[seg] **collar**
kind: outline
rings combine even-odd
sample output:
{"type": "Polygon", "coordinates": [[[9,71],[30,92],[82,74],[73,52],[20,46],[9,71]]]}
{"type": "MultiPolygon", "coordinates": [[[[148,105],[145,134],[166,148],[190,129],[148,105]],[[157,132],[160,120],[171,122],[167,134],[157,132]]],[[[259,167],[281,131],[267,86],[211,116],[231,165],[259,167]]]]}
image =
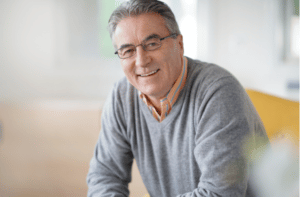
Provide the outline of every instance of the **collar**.
{"type": "Polygon", "coordinates": [[[165,119],[170,112],[178,97],[180,92],[184,86],[186,81],[187,75],[187,61],[188,61],[186,57],[183,57],[183,61],[182,70],[179,76],[172,87],[168,93],[164,98],[160,100],[161,106],[161,114],[159,114],[153,105],[147,97],[147,96],[139,91],[139,93],[140,97],[143,101],[148,107],[155,119],[161,122],[165,119]]]}

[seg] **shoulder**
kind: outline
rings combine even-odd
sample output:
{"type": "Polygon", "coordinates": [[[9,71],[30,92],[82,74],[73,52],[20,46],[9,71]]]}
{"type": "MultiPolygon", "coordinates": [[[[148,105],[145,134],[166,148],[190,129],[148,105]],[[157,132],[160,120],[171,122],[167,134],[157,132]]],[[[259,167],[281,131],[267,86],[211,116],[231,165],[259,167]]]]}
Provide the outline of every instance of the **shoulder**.
{"type": "Polygon", "coordinates": [[[113,92],[114,96],[116,96],[124,98],[127,96],[132,95],[134,92],[134,88],[129,82],[125,76],[123,77],[116,82],[115,83],[113,87],[113,92]]]}
{"type": "Polygon", "coordinates": [[[188,69],[187,88],[189,91],[195,93],[195,96],[202,97],[208,94],[213,94],[214,91],[220,91],[224,90],[228,91],[228,89],[244,92],[243,88],[236,78],[229,72],[225,69],[215,64],[204,62],[198,60],[194,60],[188,57],[188,69]]]}
{"type": "Polygon", "coordinates": [[[124,114],[128,107],[133,101],[134,99],[138,94],[136,90],[129,82],[126,78],[125,76],[120,79],[114,83],[114,85],[106,99],[103,111],[105,112],[106,111],[111,113],[115,113],[124,114]]]}
{"type": "Polygon", "coordinates": [[[109,98],[111,99],[115,102],[123,103],[137,94],[137,92],[135,88],[131,85],[125,76],[123,77],[114,83],[113,87],[109,95],[108,100],[109,98]]]}
{"type": "Polygon", "coordinates": [[[204,113],[209,114],[213,116],[215,112],[219,112],[216,114],[226,114],[226,118],[229,118],[233,116],[242,118],[243,117],[255,114],[254,109],[250,100],[244,88],[239,82],[231,73],[217,65],[203,62],[199,61],[191,60],[190,71],[190,77],[187,86],[186,91],[187,89],[186,95],[189,95],[189,102],[194,103],[195,115],[196,119],[198,120],[202,117],[204,113]]]}
{"type": "Polygon", "coordinates": [[[233,75],[225,69],[215,64],[211,63],[203,62],[199,60],[194,60],[190,58],[188,58],[188,79],[190,83],[201,83],[202,86],[210,86],[210,85],[226,78],[230,78],[236,81],[237,81],[233,75]]]}

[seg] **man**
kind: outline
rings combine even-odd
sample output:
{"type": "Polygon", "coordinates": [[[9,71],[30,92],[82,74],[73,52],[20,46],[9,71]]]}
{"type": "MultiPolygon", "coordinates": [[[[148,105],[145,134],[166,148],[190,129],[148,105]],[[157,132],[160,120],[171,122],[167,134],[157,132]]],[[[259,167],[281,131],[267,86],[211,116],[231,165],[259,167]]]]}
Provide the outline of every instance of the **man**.
{"type": "Polygon", "coordinates": [[[258,136],[267,139],[263,125],[246,93],[236,79],[229,73],[220,67],[189,58],[184,56],[183,39],[174,16],[169,7],[160,1],[152,0],[132,0],[121,5],[113,12],[109,21],[109,29],[112,40],[126,77],[116,83],[104,107],[102,117],[102,127],[91,163],[87,179],[89,196],[129,196],[128,184],[131,180],[131,169],[133,158],[135,158],[144,183],[151,197],[234,196],[251,196],[251,190],[248,186],[248,174],[249,164],[243,154],[243,147],[246,142],[255,143],[255,138],[246,138],[250,136],[258,136]]]}

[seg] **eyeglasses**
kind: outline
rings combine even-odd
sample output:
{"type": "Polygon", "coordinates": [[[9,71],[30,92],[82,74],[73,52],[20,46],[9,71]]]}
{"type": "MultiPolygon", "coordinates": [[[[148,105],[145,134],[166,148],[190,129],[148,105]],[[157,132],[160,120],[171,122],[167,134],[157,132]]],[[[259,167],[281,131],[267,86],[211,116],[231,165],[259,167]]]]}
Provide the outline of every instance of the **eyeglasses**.
{"type": "Polygon", "coordinates": [[[121,48],[114,52],[119,56],[120,59],[125,59],[131,57],[136,54],[136,47],[137,47],[141,45],[145,51],[152,51],[157,49],[161,47],[161,41],[168,38],[172,37],[177,38],[175,37],[179,34],[176,33],[174,33],[170,35],[162,38],[160,38],[156,35],[151,36],[142,42],[142,43],[135,46],[136,45],[130,45],[132,44],[122,46],[121,48]]]}

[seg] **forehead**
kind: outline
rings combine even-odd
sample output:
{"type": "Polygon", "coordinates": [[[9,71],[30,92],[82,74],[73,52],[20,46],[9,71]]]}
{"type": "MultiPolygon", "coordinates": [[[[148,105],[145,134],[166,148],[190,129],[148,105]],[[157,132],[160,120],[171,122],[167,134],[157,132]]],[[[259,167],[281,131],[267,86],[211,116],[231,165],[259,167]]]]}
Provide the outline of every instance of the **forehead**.
{"type": "Polygon", "coordinates": [[[148,36],[154,34],[156,34],[161,37],[166,36],[170,33],[166,27],[164,19],[160,15],[152,13],[147,13],[149,14],[143,14],[138,16],[128,17],[121,20],[117,26],[115,32],[113,36],[113,41],[116,48],[119,48],[121,45],[126,44],[137,44],[141,42],[148,36]]]}

